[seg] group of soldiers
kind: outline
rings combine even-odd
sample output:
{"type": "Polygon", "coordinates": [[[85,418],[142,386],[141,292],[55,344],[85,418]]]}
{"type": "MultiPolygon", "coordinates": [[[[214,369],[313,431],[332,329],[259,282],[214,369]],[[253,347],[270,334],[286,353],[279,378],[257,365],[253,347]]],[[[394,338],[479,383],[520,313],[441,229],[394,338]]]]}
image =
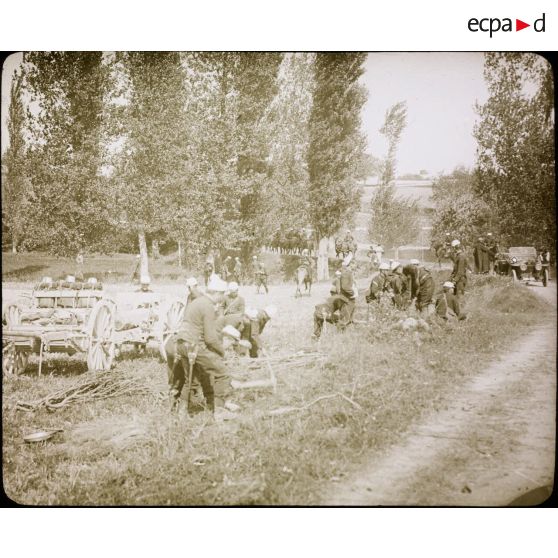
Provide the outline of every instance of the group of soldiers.
{"type": "Polygon", "coordinates": [[[497,255],[499,251],[498,243],[490,231],[485,237],[480,236],[475,244],[473,252],[474,260],[475,272],[481,274],[494,273],[494,268],[497,255]]]}
{"type": "Polygon", "coordinates": [[[187,406],[200,405],[210,410],[213,414],[216,420],[230,420],[240,407],[229,399],[231,384],[225,365],[225,351],[229,346],[242,355],[247,350],[251,358],[257,358],[262,350],[260,337],[267,323],[276,315],[277,309],[271,305],[262,309],[246,308],[245,301],[238,293],[239,283],[232,281],[228,283],[215,273],[210,276],[204,292],[200,288],[196,279],[192,277],[187,280],[187,304],[178,332],[168,340],[166,348],[169,379],[171,411],[177,409],[184,386],[187,382],[187,406]]]}
{"type": "MultiPolygon", "coordinates": [[[[445,321],[463,320],[467,316],[462,310],[460,301],[466,289],[468,264],[464,251],[459,240],[452,240],[450,244],[454,266],[449,280],[442,284],[441,292],[437,295],[434,278],[429,270],[420,264],[419,260],[413,258],[406,266],[396,261],[380,263],[378,274],[373,276],[365,298],[369,310],[380,301],[387,299],[397,308],[401,310],[414,306],[422,318],[429,318],[434,315],[445,321]]],[[[343,329],[352,322],[358,292],[353,273],[353,260],[351,253],[343,261],[341,269],[337,272],[330,291],[330,296],[314,308],[314,339],[319,339],[325,322],[335,324],[339,329],[343,329]]]]}

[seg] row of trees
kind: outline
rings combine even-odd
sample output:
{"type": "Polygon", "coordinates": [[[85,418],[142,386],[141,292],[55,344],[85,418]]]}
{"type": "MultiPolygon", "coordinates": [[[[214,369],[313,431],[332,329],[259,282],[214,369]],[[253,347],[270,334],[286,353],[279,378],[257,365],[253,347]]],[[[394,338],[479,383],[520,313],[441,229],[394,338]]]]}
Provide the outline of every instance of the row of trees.
{"type": "Polygon", "coordinates": [[[358,53],[281,54],[277,53],[26,53],[22,67],[13,78],[8,122],[10,145],[3,159],[5,175],[3,226],[8,228],[15,249],[44,249],[54,253],[71,255],[80,250],[111,250],[135,236],[142,256],[142,272],[147,272],[147,239],[172,239],[179,244],[186,260],[195,263],[210,249],[240,248],[245,257],[271,237],[280,222],[297,226],[311,224],[321,241],[320,277],[327,275],[326,239],[335,233],[359,206],[358,183],[366,171],[365,139],[360,129],[360,115],[367,93],[359,81],[366,55],[358,53]]]}
{"type": "Polygon", "coordinates": [[[526,245],[545,246],[554,251],[556,234],[554,122],[554,97],[552,68],[542,57],[528,53],[486,53],[484,75],[490,96],[485,103],[475,105],[479,119],[474,131],[477,142],[477,164],[473,171],[459,168],[449,175],[441,177],[433,183],[433,197],[436,207],[432,233],[440,238],[447,230],[471,246],[478,235],[490,230],[507,245],[526,245]]]}

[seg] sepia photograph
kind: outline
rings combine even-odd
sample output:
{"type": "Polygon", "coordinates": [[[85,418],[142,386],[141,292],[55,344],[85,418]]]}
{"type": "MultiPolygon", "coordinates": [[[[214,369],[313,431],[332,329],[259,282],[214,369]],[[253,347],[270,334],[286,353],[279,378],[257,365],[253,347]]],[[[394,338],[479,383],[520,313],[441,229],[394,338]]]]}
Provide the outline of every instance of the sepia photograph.
{"type": "Polygon", "coordinates": [[[2,481],[6,498],[23,506],[271,506],[516,507],[544,505],[553,496],[556,452],[556,306],[555,95],[552,63],[533,52],[443,52],[27,51],[6,55],[2,66],[1,143],[2,261],[2,481]]]}

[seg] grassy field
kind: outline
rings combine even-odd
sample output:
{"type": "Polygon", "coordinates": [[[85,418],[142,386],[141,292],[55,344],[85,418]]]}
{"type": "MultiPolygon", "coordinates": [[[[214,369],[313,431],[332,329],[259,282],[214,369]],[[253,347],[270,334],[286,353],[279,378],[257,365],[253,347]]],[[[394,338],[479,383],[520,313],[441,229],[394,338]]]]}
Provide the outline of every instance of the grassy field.
{"type": "MultiPolygon", "coordinates": [[[[240,287],[249,304],[261,307],[272,302],[281,310],[263,334],[267,349],[273,357],[303,351],[318,351],[324,356],[302,369],[277,369],[278,388],[235,391],[235,400],[244,407],[237,421],[216,424],[203,412],[191,418],[169,416],[166,401],[166,369],[153,352],[143,355],[130,351],[121,356],[113,373],[120,378],[133,378],[147,388],[146,392],[64,407],[51,413],[43,409],[28,413],[14,409],[17,402],[34,400],[87,378],[84,362],[76,357],[48,361],[42,377],[37,377],[37,363],[32,361],[25,375],[3,378],[3,479],[5,491],[15,501],[23,504],[114,505],[315,505],[327,484],[340,482],[372,452],[380,452],[395,442],[419,418],[442,409],[463,384],[530,327],[545,318],[546,306],[527,288],[510,286],[505,278],[476,277],[465,300],[469,319],[452,327],[433,324],[431,332],[403,332],[394,327],[401,316],[390,307],[379,309],[370,325],[356,326],[342,334],[328,330],[317,345],[310,340],[313,306],[327,294],[328,284],[315,285],[313,296],[294,299],[294,285],[273,286],[268,295],[255,295],[253,287],[240,287]],[[26,445],[21,436],[48,427],[65,429],[47,442],[26,445]],[[301,409],[281,416],[268,416],[269,411],[287,406],[301,409]]],[[[245,379],[249,376],[244,360],[230,361],[231,374],[245,379]]],[[[362,299],[357,310],[361,319],[366,312],[362,299]]],[[[265,378],[267,373],[255,373],[256,378],[265,378]]]]}

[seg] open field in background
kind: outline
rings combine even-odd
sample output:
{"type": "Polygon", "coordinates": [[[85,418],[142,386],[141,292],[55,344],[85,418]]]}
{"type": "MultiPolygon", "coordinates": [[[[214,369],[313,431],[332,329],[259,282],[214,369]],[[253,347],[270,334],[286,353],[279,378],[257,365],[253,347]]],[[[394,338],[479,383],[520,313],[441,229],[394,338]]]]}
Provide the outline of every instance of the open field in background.
{"type": "MultiPolygon", "coordinates": [[[[269,295],[255,295],[253,286],[240,287],[249,305],[261,307],[274,302],[280,313],[266,328],[263,337],[267,349],[273,356],[301,351],[320,351],[324,358],[302,368],[282,370],[277,364],[278,390],[247,390],[235,393],[235,400],[244,407],[237,421],[215,425],[202,413],[193,418],[170,419],[165,399],[166,367],[154,356],[125,352],[112,372],[123,377],[140,378],[151,392],[61,408],[57,412],[38,411],[30,413],[15,410],[16,401],[37,399],[86,377],[84,361],[74,357],[48,362],[44,376],[38,379],[36,362],[20,377],[3,378],[3,431],[4,489],[17,502],[29,504],[109,505],[136,504],[187,505],[316,504],[325,488],[341,481],[371,453],[383,452],[420,418],[439,410],[500,351],[504,351],[533,326],[545,319],[547,308],[534,293],[523,287],[511,287],[507,278],[474,277],[465,301],[469,319],[452,327],[433,326],[431,332],[409,333],[392,328],[401,316],[390,306],[378,311],[372,324],[356,326],[340,335],[329,329],[317,345],[310,340],[313,306],[327,295],[328,284],[315,285],[312,297],[294,298],[294,284],[271,287],[269,295]],[[65,431],[46,443],[24,444],[22,436],[35,430],[63,427],[65,431]],[[286,406],[301,407],[299,411],[275,417],[265,416],[269,410],[286,406]]],[[[232,373],[246,376],[245,363],[236,360],[230,367],[232,373]]],[[[364,318],[367,308],[361,296],[356,317],[364,318]]],[[[437,285],[448,276],[448,271],[436,273],[437,285]]],[[[178,285],[167,284],[161,290],[174,292],[178,285]]]]}

